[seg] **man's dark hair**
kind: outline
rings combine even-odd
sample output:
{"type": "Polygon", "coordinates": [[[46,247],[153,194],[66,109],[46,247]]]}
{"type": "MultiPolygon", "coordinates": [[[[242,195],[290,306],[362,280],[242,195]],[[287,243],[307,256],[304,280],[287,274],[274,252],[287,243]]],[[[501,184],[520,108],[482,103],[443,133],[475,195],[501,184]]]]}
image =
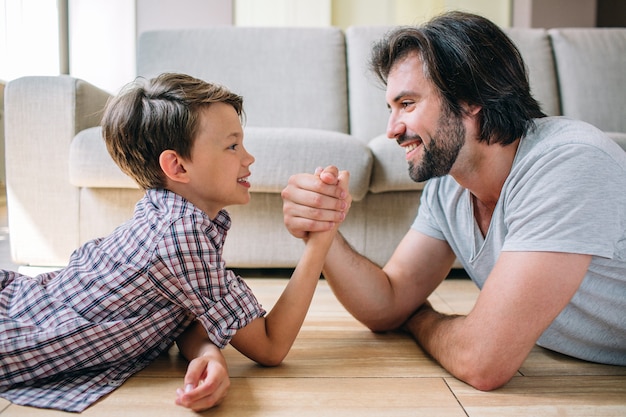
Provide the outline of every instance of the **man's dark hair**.
{"type": "Polygon", "coordinates": [[[385,85],[390,72],[396,63],[412,53],[417,53],[422,60],[425,77],[433,82],[443,101],[455,115],[462,115],[462,104],[482,106],[479,116],[480,124],[480,140],[492,143],[508,144],[523,136],[533,125],[532,119],[547,116],[541,111],[539,103],[531,96],[526,68],[519,50],[499,27],[487,19],[477,15],[457,11],[446,13],[419,27],[405,26],[394,29],[375,45],[372,53],[370,67],[385,85]]]}

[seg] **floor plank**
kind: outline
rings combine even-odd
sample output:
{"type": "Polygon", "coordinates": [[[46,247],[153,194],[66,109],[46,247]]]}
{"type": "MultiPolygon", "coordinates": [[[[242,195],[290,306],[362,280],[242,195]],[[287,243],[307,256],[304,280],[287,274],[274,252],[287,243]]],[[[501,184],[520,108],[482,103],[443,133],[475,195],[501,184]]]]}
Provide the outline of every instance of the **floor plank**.
{"type": "MultiPolygon", "coordinates": [[[[606,365],[588,362],[570,357],[536,346],[535,346],[527,359],[520,369],[521,374],[528,377],[545,376],[583,376],[587,375],[592,376],[619,376],[626,377],[626,367],[606,365]]],[[[626,378],[622,383],[626,384],[626,378]]]]}
{"type": "Polygon", "coordinates": [[[492,392],[481,392],[453,378],[446,378],[447,382],[469,417],[532,417],[626,417],[626,379],[618,379],[602,376],[573,377],[564,376],[562,377],[515,377],[505,386],[492,392]]]}

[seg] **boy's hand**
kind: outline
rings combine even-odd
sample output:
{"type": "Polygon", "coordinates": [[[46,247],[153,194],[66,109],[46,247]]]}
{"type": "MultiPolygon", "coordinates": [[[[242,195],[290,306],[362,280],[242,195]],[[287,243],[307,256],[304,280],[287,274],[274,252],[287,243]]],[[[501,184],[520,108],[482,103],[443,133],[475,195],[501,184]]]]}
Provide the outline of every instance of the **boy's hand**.
{"type": "Polygon", "coordinates": [[[184,388],[177,390],[176,404],[196,411],[200,411],[208,409],[221,403],[227,395],[230,383],[226,362],[220,349],[214,346],[210,350],[190,362],[184,380],[184,388]]]}

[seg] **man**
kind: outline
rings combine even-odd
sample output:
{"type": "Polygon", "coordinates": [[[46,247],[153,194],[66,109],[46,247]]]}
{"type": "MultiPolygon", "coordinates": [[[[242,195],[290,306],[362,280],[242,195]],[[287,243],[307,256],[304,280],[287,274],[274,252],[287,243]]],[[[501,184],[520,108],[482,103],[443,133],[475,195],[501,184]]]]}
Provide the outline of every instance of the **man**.
{"type": "MultiPolygon", "coordinates": [[[[582,122],[544,115],[531,95],[522,58],[513,44],[497,26],[482,17],[454,11],[436,18],[421,28],[399,28],[373,47],[372,68],[386,85],[386,98],[390,111],[387,134],[405,149],[412,180],[427,181],[416,220],[384,267],[379,267],[354,251],[340,234],[335,239],[326,259],[324,274],[340,301],[356,318],[375,331],[403,328],[412,334],[418,343],[453,375],[479,389],[492,390],[506,383],[515,374],[535,344],[560,352],[594,362],[626,365],[626,192],[626,154],[599,130],[582,122]],[[456,256],[481,291],[473,310],[466,316],[448,316],[435,311],[425,300],[448,274],[456,256]]],[[[294,236],[307,239],[307,232],[328,229],[345,217],[352,199],[313,175],[294,175],[283,192],[285,225],[294,236]]]]}

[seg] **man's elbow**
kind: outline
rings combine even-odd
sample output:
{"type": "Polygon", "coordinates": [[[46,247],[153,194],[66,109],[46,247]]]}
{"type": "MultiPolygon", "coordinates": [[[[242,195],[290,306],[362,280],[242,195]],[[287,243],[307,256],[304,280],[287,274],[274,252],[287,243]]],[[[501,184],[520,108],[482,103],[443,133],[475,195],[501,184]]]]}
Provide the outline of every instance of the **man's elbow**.
{"type": "Polygon", "coordinates": [[[474,363],[470,363],[466,366],[457,372],[457,378],[477,389],[483,391],[491,391],[501,387],[510,381],[517,371],[515,370],[508,370],[496,365],[483,365],[474,363]]]}
{"type": "Polygon", "coordinates": [[[470,378],[464,381],[473,387],[481,391],[491,391],[501,387],[508,383],[512,377],[505,378],[489,376],[489,377],[482,376],[478,377],[474,377],[470,378]]]}

